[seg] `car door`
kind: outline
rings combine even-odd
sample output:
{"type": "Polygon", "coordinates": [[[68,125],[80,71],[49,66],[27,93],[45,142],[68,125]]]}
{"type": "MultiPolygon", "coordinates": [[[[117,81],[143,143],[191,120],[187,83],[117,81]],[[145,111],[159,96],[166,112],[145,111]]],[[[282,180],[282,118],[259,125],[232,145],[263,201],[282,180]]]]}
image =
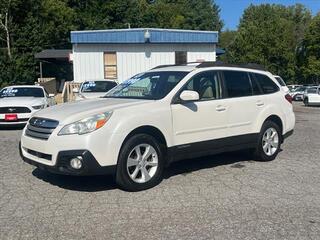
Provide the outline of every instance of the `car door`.
{"type": "Polygon", "coordinates": [[[200,98],[198,101],[182,103],[173,102],[171,106],[173,126],[174,145],[185,145],[184,147],[190,147],[192,143],[202,142],[203,143],[212,140],[228,136],[227,121],[226,123],[228,107],[224,105],[224,101],[221,97],[221,88],[219,78],[219,73],[216,71],[206,71],[197,74],[189,80],[185,86],[180,90],[179,94],[184,90],[192,90],[198,92],[200,98]]]}
{"type": "Polygon", "coordinates": [[[229,132],[230,136],[238,136],[243,135],[250,134],[254,132],[254,124],[259,114],[265,106],[263,95],[259,94],[261,93],[255,81],[251,80],[249,72],[242,71],[226,70],[222,72],[225,100],[226,105],[229,107],[228,112],[228,124],[229,132]]]}
{"type": "Polygon", "coordinates": [[[320,88],[316,89],[315,90],[315,91],[311,93],[308,94],[309,102],[309,103],[314,104],[320,104],[320,88]]]}

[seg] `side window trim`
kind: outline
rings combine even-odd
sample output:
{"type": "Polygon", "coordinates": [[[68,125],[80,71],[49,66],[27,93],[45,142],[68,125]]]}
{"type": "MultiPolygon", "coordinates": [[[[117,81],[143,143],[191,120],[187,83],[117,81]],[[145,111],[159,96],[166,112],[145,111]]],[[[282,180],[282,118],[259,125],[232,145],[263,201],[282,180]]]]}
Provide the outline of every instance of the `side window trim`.
{"type": "Polygon", "coordinates": [[[172,104],[180,104],[179,97],[184,88],[197,76],[201,74],[209,72],[218,74],[217,75],[217,85],[219,89],[217,98],[213,99],[209,99],[207,100],[203,99],[199,99],[199,100],[193,102],[202,102],[218,100],[222,99],[222,94],[221,96],[222,90],[222,84],[220,72],[222,71],[216,70],[205,70],[207,71],[202,71],[194,75],[190,78],[188,80],[177,92],[173,97],[171,103],[172,104]]]}

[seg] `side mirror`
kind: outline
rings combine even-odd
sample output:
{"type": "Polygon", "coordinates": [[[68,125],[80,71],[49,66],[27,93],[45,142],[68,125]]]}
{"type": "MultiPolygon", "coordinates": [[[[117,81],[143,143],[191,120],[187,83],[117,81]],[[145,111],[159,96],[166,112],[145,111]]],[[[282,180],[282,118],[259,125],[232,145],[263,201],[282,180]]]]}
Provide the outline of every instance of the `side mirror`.
{"type": "Polygon", "coordinates": [[[73,88],[72,92],[73,90],[73,93],[79,93],[79,89],[77,88],[73,88]]]}
{"type": "Polygon", "coordinates": [[[49,94],[50,99],[51,98],[55,97],[55,94],[49,94]]]}
{"type": "Polygon", "coordinates": [[[199,96],[198,92],[189,90],[186,90],[182,91],[180,95],[180,99],[184,102],[196,101],[199,100],[199,96]]]}

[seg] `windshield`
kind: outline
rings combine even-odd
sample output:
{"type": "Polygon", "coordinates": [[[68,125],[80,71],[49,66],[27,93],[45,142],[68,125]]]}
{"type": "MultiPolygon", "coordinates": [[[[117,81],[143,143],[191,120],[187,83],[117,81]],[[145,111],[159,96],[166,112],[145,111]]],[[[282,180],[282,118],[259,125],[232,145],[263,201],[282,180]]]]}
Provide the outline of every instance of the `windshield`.
{"type": "Polygon", "coordinates": [[[44,93],[42,88],[34,87],[14,87],[12,88],[8,87],[10,88],[5,88],[0,91],[0,98],[11,97],[37,97],[41,98],[44,97],[44,93]]]}
{"type": "Polygon", "coordinates": [[[109,92],[107,93],[105,97],[122,98],[127,98],[150,99],[155,100],[163,98],[189,73],[187,72],[165,71],[160,71],[158,72],[149,72],[136,75],[120,84],[109,92]]]}
{"type": "Polygon", "coordinates": [[[285,82],[284,81],[280,76],[277,76],[275,77],[277,81],[278,81],[281,86],[286,86],[285,82]]]}
{"type": "Polygon", "coordinates": [[[82,84],[80,92],[84,92],[88,93],[93,92],[107,92],[111,89],[117,85],[117,83],[116,82],[108,81],[87,81],[82,84]]]}

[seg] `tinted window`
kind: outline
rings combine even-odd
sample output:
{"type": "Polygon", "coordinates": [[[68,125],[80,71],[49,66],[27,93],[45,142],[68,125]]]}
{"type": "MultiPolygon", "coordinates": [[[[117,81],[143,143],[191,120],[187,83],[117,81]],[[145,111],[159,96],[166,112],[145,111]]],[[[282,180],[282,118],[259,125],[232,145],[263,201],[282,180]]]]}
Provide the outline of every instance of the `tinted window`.
{"type": "Polygon", "coordinates": [[[88,82],[84,82],[81,88],[81,92],[106,92],[108,91],[117,85],[117,83],[116,82],[108,81],[86,81],[88,82]]]}
{"type": "Polygon", "coordinates": [[[248,75],[246,72],[234,71],[223,71],[224,77],[224,82],[228,97],[231,98],[236,97],[251,96],[252,94],[252,90],[250,80],[248,75]]]}
{"type": "Polygon", "coordinates": [[[260,86],[264,94],[268,94],[276,92],[280,89],[279,88],[268,76],[261,74],[254,74],[258,83],[260,86]]]}
{"type": "Polygon", "coordinates": [[[200,101],[201,100],[210,100],[219,98],[219,93],[218,76],[217,72],[209,71],[205,72],[203,72],[196,75],[190,80],[184,88],[183,90],[190,90],[198,92],[200,101]]]}
{"type": "Polygon", "coordinates": [[[286,86],[285,82],[284,81],[280,76],[276,76],[275,78],[281,86],[286,86]]]}
{"type": "Polygon", "coordinates": [[[0,91],[0,98],[9,97],[44,97],[44,93],[42,88],[34,87],[19,87],[15,88],[9,87],[8,88],[4,88],[4,89],[0,91]]]}
{"type": "Polygon", "coordinates": [[[160,71],[158,72],[150,72],[139,74],[123,82],[114,88],[105,95],[106,98],[126,98],[149,99],[155,99],[153,100],[164,98],[189,72],[164,71],[160,71]]]}
{"type": "Polygon", "coordinates": [[[252,87],[253,95],[258,95],[262,94],[262,91],[258,83],[257,82],[257,81],[251,73],[250,78],[252,87]]]}

